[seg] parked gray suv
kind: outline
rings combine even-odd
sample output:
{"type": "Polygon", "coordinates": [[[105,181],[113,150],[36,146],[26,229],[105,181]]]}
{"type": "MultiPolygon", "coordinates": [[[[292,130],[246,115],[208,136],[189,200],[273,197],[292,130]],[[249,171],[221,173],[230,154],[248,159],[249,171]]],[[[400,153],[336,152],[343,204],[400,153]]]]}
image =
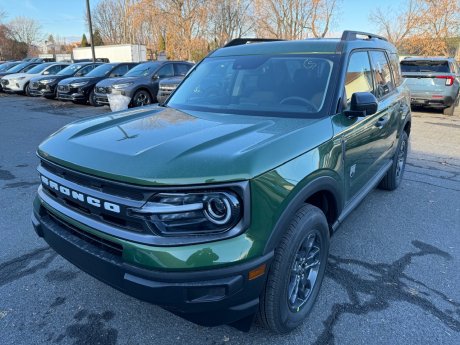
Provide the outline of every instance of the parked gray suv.
{"type": "Polygon", "coordinates": [[[436,108],[442,108],[445,115],[453,115],[455,107],[459,105],[460,75],[459,66],[453,58],[437,57],[409,57],[401,61],[401,69],[402,75],[406,80],[406,84],[409,88],[411,92],[411,105],[436,108]]]}
{"type": "Polygon", "coordinates": [[[100,105],[109,104],[108,98],[107,94],[118,94],[131,98],[130,106],[137,107],[157,102],[158,85],[160,81],[166,78],[170,78],[176,76],[185,76],[188,71],[194,64],[183,61],[156,61],[154,62],[147,62],[140,64],[132,69],[122,77],[118,78],[112,78],[100,81],[95,88],[95,96],[96,102],[100,105]]]}

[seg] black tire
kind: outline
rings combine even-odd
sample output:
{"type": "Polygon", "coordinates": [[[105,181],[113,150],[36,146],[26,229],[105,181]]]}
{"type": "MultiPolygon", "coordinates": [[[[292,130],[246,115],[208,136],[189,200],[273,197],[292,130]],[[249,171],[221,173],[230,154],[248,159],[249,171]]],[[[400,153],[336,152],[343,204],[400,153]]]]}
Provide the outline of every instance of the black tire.
{"type": "Polygon", "coordinates": [[[297,211],[280,243],[276,249],[274,259],[269,271],[265,288],[261,295],[258,317],[260,323],[272,331],[279,334],[288,332],[299,326],[311,312],[320,289],[325,272],[329,248],[329,227],[324,213],[318,208],[309,204],[306,204],[297,211]],[[310,260],[301,261],[303,255],[310,260]],[[309,261],[311,262],[311,267],[305,267],[309,261]],[[309,280],[310,277],[315,278],[313,282],[309,280]],[[308,289],[308,291],[303,290],[303,287],[308,289]],[[317,261],[316,265],[312,264],[317,261]]]}
{"type": "Polygon", "coordinates": [[[152,98],[148,91],[142,90],[138,90],[134,95],[132,99],[132,107],[136,107],[143,106],[147,105],[152,104],[152,98]]]}
{"type": "Polygon", "coordinates": [[[408,137],[407,132],[403,131],[400,137],[395,155],[393,159],[393,163],[391,167],[388,171],[385,176],[381,181],[378,187],[382,189],[391,191],[396,189],[401,183],[405,168],[408,150],[408,137]]]}
{"type": "Polygon", "coordinates": [[[88,99],[89,103],[91,106],[100,107],[101,105],[96,102],[95,94],[94,92],[94,88],[90,93],[88,99]]]}
{"type": "Polygon", "coordinates": [[[24,94],[27,96],[31,96],[30,91],[30,87],[29,83],[27,83],[24,88],[24,94]]]}

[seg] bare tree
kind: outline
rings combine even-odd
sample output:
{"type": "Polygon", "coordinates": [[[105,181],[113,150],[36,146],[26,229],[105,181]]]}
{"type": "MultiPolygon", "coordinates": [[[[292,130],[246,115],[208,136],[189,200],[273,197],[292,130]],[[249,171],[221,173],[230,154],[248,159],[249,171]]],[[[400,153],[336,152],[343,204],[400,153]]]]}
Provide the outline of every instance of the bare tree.
{"type": "Polygon", "coordinates": [[[407,0],[404,6],[400,11],[390,8],[384,10],[378,8],[370,14],[370,19],[377,24],[380,32],[400,50],[404,51],[409,54],[424,55],[449,55],[448,43],[448,39],[460,35],[460,0],[407,0]]]}
{"type": "Polygon", "coordinates": [[[9,30],[10,38],[15,40],[19,42],[22,42],[30,46],[34,44],[38,44],[43,38],[41,30],[41,24],[37,21],[31,18],[20,16],[12,19],[7,25],[9,30]]]}
{"type": "Polygon", "coordinates": [[[209,34],[211,39],[216,47],[220,47],[228,41],[233,38],[241,37],[247,34],[253,28],[255,23],[250,16],[252,9],[250,0],[213,0],[209,2],[208,10],[211,14],[209,24],[209,34]]]}
{"type": "Polygon", "coordinates": [[[330,28],[333,19],[336,14],[339,7],[340,0],[255,0],[255,12],[257,20],[257,35],[262,36],[290,39],[301,39],[305,37],[307,32],[311,31],[315,37],[322,37],[326,36],[330,28]]]}
{"type": "Polygon", "coordinates": [[[408,0],[398,12],[396,9],[389,7],[383,10],[382,8],[376,8],[370,15],[369,19],[377,25],[379,32],[383,35],[400,50],[405,40],[416,31],[419,26],[420,12],[420,0],[408,0]]]}

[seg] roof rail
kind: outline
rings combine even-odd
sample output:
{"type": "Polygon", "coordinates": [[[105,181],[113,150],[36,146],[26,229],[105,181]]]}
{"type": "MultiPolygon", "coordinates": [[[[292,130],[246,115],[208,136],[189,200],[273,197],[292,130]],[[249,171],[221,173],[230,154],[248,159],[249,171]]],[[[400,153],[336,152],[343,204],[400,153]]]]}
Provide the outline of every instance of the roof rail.
{"type": "Polygon", "coordinates": [[[235,38],[225,44],[223,47],[229,47],[233,46],[249,44],[254,43],[268,42],[277,41],[283,41],[283,39],[262,38],[235,38]]]}
{"type": "Polygon", "coordinates": [[[387,41],[387,39],[381,36],[369,33],[356,31],[351,31],[347,30],[343,32],[341,39],[343,41],[349,41],[358,39],[357,35],[358,36],[365,36],[369,38],[367,39],[377,38],[375,39],[380,39],[386,41],[387,41]]]}

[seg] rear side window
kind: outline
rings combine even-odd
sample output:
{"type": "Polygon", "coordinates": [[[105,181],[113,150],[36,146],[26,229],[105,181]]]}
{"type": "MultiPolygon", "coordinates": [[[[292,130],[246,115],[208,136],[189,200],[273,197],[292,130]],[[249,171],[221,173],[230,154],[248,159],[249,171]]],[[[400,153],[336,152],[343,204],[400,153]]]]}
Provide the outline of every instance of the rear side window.
{"type": "Polygon", "coordinates": [[[377,98],[382,98],[392,92],[395,87],[391,77],[391,71],[389,63],[386,57],[386,54],[382,51],[370,51],[371,59],[372,60],[373,74],[375,82],[375,88],[374,93],[377,98]]]}
{"type": "Polygon", "coordinates": [[[423,60],[418,60],[404,61],[404,59],[401,63],[401,69],[402,73],[450,73],[450,69],[449,66],[448,61],[444,60],[437,61],[423,60]]]}
{"type": "Polygon", "coordinates": [[[390,55],[389,53],[391,68],[392,66],[393,76],[394,82],[396,86],[397,86],[401,85],[402,81],[401,74],[399,59],[399,57],[397,54],[391,53],[390,55]]]}
{"type": "Polygon", "coordinates": [[[368,53],[364,51],[360,51],[352,54],[350,58],[347,70],[346,78],[345,83],[345,89],[347,100],[347,104],[349,105],[353,93],[358,92],[374,92],[373,88],[372,73],[368,53]]]}

